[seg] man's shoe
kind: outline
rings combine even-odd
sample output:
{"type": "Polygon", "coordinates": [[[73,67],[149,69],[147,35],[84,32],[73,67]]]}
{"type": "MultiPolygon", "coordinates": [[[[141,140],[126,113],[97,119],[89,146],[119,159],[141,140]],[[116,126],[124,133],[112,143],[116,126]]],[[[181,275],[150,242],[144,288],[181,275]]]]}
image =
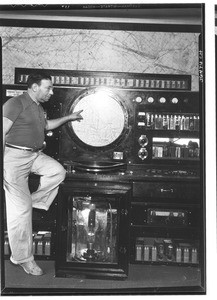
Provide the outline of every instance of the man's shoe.
{"type": "Polygon", "coordinates": [[[39,276],[44,274],[43,270],[38,266],[34,260],[32,261],[26,262],[24,263],[16,264],[17,266],[21,266],[27,274],[36,275],[34,276],[39,276]]]}

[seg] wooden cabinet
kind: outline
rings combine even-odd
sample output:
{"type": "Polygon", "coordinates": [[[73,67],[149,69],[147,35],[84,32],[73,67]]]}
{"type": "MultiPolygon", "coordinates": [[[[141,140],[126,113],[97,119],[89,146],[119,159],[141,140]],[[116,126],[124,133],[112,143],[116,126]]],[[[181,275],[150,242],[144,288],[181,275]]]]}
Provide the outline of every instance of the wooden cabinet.
{"type": "Polygon", "coordinates": [[[185,181],[175,182],[171,179],[168,181],[143,181],[133,182],[133,195],[131,205],[131,225],[130,229],[131,235],[131,263],[167,264],[184,265],[198,266],[203,257],[203,240],[201,236],[203,225],[203,217],[200,188],[199,182],[192,182],[189,180],[185,181]]]}
{"type": "Polygon", "coordinates": [[[57,277],[74,277],[81,276],[87,278],[99,278],[126,279],[128,274],[129,240],[129,210],[131,187],[129,183],[122,183],[94,181],[76,181],[68,179],[65,183],[61,184],[58,204],[57,227],[57,242],[56,247],[57,253],[55,267],[57,277]]]}

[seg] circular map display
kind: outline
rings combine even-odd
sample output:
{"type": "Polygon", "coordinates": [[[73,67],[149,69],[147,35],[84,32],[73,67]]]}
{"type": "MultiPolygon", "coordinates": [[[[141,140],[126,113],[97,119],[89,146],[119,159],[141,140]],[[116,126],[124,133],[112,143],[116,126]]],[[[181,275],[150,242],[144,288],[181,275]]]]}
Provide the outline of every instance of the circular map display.
{"type": "Polygon", "coordinates": [[[79,122],[75,121],[71,122],[71,126],[74,132],[79,139],[84,143],[90,146],[97,147],[103,147],[108,145],[115,141],[121,134],[124,128],[125,122],[125,116],[123,108],[119,102],[109,93],[105,91],[97,91],[96,93],[90,94],[80,99],[73,109],[74,113],[75,111],[84,110],[81,114],[84,119],[79,122]]]}

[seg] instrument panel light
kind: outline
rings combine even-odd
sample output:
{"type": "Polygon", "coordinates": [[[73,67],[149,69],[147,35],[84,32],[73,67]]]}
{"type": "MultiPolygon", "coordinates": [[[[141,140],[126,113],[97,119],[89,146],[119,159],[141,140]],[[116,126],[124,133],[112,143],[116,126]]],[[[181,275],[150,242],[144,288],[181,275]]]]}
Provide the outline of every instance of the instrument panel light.
{"type": "Polygon", "coordinates": [[[161,97],[159,100],[160,103],[166,103],[166,98],[165,97],[161,97]]]}
{"type": "Polygon", "coordinates": [[[147,101],[149,102],[147,103],[153,103],[154,102],[154,98],[152,97],[148,97],[147,101]]]}
{"type": "Polygon", "coordinates": [[[174,97],[174,99],[173,97],[171,101],[173,104],[177,104],[179,102],[178,98],[174,97]]]}

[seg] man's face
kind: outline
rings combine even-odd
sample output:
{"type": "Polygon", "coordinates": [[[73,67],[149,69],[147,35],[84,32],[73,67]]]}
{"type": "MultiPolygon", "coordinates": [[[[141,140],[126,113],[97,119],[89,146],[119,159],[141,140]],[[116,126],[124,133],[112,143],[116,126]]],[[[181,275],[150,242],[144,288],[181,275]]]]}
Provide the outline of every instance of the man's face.
{"type": "Polygon", "coordinates": [[[51,81],[49,80],[44,79],[42,80],[40,85],[37,85],[36,92],[36,98],[38,102],[42,102],[43,103],[49,101],[50,98],[53,94],[53,86],[51,81]]]}

